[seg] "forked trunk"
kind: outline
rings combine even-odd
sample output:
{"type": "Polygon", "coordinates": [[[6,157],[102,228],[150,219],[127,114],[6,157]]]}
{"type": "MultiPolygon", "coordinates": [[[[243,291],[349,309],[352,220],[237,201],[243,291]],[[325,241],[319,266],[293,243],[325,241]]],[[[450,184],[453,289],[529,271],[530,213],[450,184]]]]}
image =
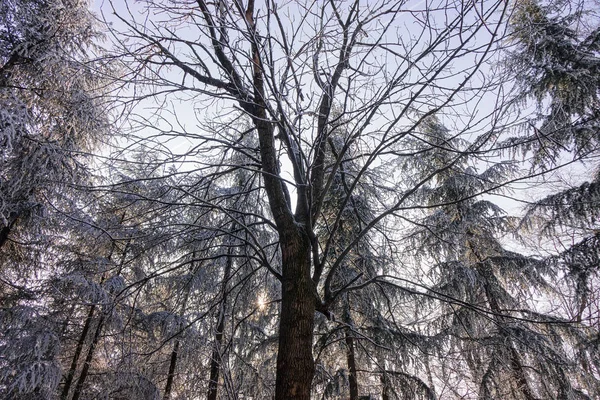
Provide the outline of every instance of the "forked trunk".
{"type": "Polygon", "coordinates": [[[79,359],[93,319],[96,305],[92,305],[89,310],[86,319],[84,326],[79,339],[77,345],[69,370],[67,374],[65,384],[61,396],[61,400],[66,400],[68,396],[73,380],[77,367],[79,359]]]}
{"type": "Polygon", "coordinates": [[[102,315],[98,322],[94,336],[90,345],[88,351],[83,367],[75,388],[72,400],[78,400],[81,396],[85,381],[86,381],[93,358],[95,349],[99,341],[103,327],[105,316],[106,315],[102,315]]]}

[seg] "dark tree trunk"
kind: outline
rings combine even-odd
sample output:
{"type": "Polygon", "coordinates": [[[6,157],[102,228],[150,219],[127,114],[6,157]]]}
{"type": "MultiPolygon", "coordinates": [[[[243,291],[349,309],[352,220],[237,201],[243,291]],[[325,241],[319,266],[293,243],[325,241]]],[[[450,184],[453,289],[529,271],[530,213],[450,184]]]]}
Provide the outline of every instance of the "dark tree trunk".
{"type": "Polygon", "coordinates": [[[220,315],[220,319],[217,326],[215,336],[215,341],[213,350],[211,358],[210,369],[209,387],[208,391],[207,400],[216,400],[218,393],[218,385],[221,360],[221,355],[220,351],[222,343],[223,338],[224,320],[224,316],[220,315]]]}
{"type": "Polygon", "coordinates": [[[350,300],[346,294],[345,299],[344,323],[348,325],[344,330],[346,349],[346,357],[349,374],[349,378],[350,400],[358,400],[359,392],[358,388],[357,371],[355,353],[355,341],[352,329],[353,322],[350,313],[350,300]]]}
{"type": "Polygon", "coordinates": [[[314,284],[310,276],[310,243],[307,237],[298,234],[281,237],[282,261],[282,289],[281,314],[279,332],[279,346],[277,360],[276,393],[276,400],[309,400],[314,372],[314,361],[312,352],[314,320],[316,301],[314,284]]]}
{"type": "Polygon", "coordinates": [[[98,322],[94,336],[90,345],[88,351],[83,367],[75,388],[72,400],[79,400],[86,379],[88,375],[89,370],[94,354],[95,349],[99,340],[105,319],[105,315],[102,315],[98,322]]]}
{"type": "Polygon", "coordinates": [[[61,397],[62,400],[66,400],[68,396],[73,380],[77,367],[80,356],[92,322],[96,306],[97,305],[92,305],[90,308],[82,331],[68,372],[66,378],[61,397]]]}
{"type": "MultiPolygon", "coordinates": [[[[163,398],[163,400],[167,400],[170,398],[174,381],[178,358],[180,343],[179,337],[176,337],[171,354],[168,373],[163,398]]],[[[191,292],[191,288],[188,283],[184,288],[184,294],[181,306],[181,316],[183,317],[186,311],[190,293],[191,292]]],[[[196,252],[193,252],[190,272],[191,272],[193,277],[197,273],[197,269],[195,261],[196,257],[196,252]]],[[[183,328],[181,324],[179,325],[180,333],[183,328]]]]}
{"type": "Polygon", "coordinates": [[[226,311],[228,294],[227,285],[231,275],[232,259],[231,255],[229,255],[226,264],[222,283],[221,304],[215,332],[215,337],[214,346],[211,358],[210,367],[209,389],[208,391],[207,400],[217,400],[218,390],[218,385],[221,363],[221,351],[223,338],[223,334],[225,327],[226,311]]]}
{"type": "Polygon", "coordinates": [[[359,393],[358,389],[357,372],[355,354],[354,338],[350,329],[347,329],[345,334],[346,350],[347,364],[349,372],[349,380],[350,396],[350,400],[358,400],[359,393]]]}
{"type": "Polygon", "coordinates": [[[171,355],[170,360],[168,375],[163,399],[168,400],[170,397],[172,389],[176,367],[180,343],[180,339],[176,339],[173,348],[171,355]]]}

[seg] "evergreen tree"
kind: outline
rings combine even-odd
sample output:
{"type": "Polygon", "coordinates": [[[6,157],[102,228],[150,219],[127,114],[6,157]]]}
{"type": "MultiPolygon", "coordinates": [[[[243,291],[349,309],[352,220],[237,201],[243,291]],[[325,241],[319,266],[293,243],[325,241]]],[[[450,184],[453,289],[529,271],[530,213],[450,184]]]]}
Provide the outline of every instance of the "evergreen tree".
{"type": "Polygon", "coordinates": [[[102,63],[93,61],[98,30],[86,2],[75,0],[17,0],[1,2],[0,7],[0,331],[0,396],[8,398],[52,398],[61,377],[60,358],[61,332],[72,304],[66,299],[53,303],[49,277],[78,245],[70,241],[70,236],[82,233],[89,227],[84,224],[91,220],[86,213],[86,195],[73,190],[78,185],[84,184],[87,177],[86,156],[108,132],[108,111],[104,96],[107,88],[102,63]]]}
{"type": "Polygon", "coordinates": [[[467,156],[455,158],[460,145],[436,119],[432,117],[424,128],[427,141],[434,143],[437,150],[428,155],[425,163],[433,167],[441,165],[450,166],[436,177],[436,184],[422,191],[433,210],[420,224],[414,238],[419,250],[436,261],[431,271],[437,281],[430,292],[439,300],[444,300],[439,307],[448,308],[447,312],[441,311],[441,329],[448,337],[447,348],[459,350],[459,363],[469,367],[463,373],[464,384],[483,398],[498,399],[567,399],[589,399],[597,395],[596,378],[592,372],[581,379],[581,359],[567,349],[579,347],[579,341],[586,332],[571,324],[556,310],[548,314],[534,307],[547,293],[560,297],[551,280],[558,275],[542,260],[522,255],[505,249],[497,237],[515,227],[515,219],[505,216],[503,211],[487,199],[482,199],[477,195],[498,186],[510,171],[510,166],[502,163],[493,165],[479,173],[467,156]]]}
{"type": "Polygon", "coordinates": [[[600,125],[600,25],[594,10],[586,10],[583,2],[564,0],[551,1],[544,5],[535,0],[529,0],[517,3],[511,22],[513,49],[507,60],[507,71],[510,77],[516,80],[519,106],[528,98],[533,98],[537,103],[537,118],[527,123],[527,136],[512,140],[521,145],[522,150],[533,152],[535,166],[548,167],[559,162],[559,156],[563,154],[578,159],[591,156],[598,152],[600,125]]]}
{"type": "MultiPolygon", "coordinates": [[[[531,203],[521,225],[526,231],[538,233],[541,240],[551,239],[558,250],[546,262],[566,278],[562,290],[574,299],[565,312],[571,320],[580,324],[582,333],[579,341],[574,347],[586,376],[597,374],[598,365],[591,360],[597,359],[599,331],[597,318],[599,281],[598,276],[598,224],[600,212],[600,176],[596,159],[599,154],[600,110],[600,25],[597,10],[585,2],[553,1],[546,3],[527,1],[518,6],[512,23],[516,50],[509,60],[514,75],[525,96],[535,96],[540,112],[539,128],[532,126],[534,133],[524,149],[533,151],[537,166],[554,167],[559,161],[557,156],[568,154],[583,160],[594,173],[589,175],[586,182],[560,191],[531,203]],[[534,60],[528,66],[525,60],[534,60]]],[[[590,393],[597,393],[597,383],[582,377],[581,386],[591,385],[590,393]]]]}

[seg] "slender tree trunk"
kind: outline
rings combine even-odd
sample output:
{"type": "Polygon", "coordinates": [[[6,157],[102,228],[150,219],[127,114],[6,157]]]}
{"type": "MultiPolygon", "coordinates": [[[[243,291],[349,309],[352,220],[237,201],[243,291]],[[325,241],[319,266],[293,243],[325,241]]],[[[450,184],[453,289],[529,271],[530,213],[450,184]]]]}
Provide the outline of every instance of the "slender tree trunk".
{"type": "Polygon", "coordinates": [[[214,346],[211,358],[210,367],[209,389],[208,391],[207,400],[216,400],[218,393],[218,386],[221,363],[221,351],[223,338],[224,334],[226,315],[227,300],[228,296],[227,285],[230,278],[232,265],[232,256],[229,252],[224,272],[221,290],[221,306],[219,312],[215,334],[214,346]]]}
{"type": "MultiPolygon", "coordinates": [[[[180,343],[179,335],[177,336],[174,343],[170,358],[169,369],[163,397],[164,400],[169,400],[171,394],[174,381],[178,358],[180,343]]],[[[184,295],[181,307],[181,312],[182,318],[185,314],[191,289],[191,287],[189,283],[184,286],[184,295]]],[[[192,262],[190,271],[192,275],[191,281],[193,277],[197,272],[197,268],[195,262],[196,256],[196,252],[193,252],[192,257],[192,262]]],[[[181,330],[182,328],[180,324],[179,329],[181,330]]]]}
{"type": "MultiPolygon", "coordinates": [[[[95,349],[100,338],[106,314],[102,313],[97,325],[93,338],[88,350],[81,373],[77,381],[72,400],[78,400],[81,395],[82,389],[89,372],[95,349]]],[[[126,244],[123,250],[117,273],[117,276],[121,274],[131,239],[126,244]]],[[[91,320],[93,316],[96,305],[92,305],[88,314],[88,318],[91,320]]],[[[108,258],[111,261],[115,248],[114,243],[108,258]]],[[[102,284],[107,277],[103,275],[100,282],[102,284]]],[[[124,221],[125,213],[121,217],[121,223],[124,221]]],[[[68,397],[68,388],[67,391],[62,390],[68,397]]],[[[76,361],[74,356],[75,367],[76,369],[76,361]]]]}
{"type": "Polygon", "coordinates": [[[88,349],[88,352],[80,375],[77,382],[72,399],[73,400],[79,400],[86,379],[88,375],[89,370],[93,358],[94,352],[100,337],[103,325],[105,319],[105,315],[102,315],[98,322],[92,341],[88,349]]]}
{"type": "Polygon", "coordinates": [[[505,337],[505,341],[509,347],[510,355],[510,365],[517,384],[525,399],[528,400],[537,400],[532,391],[529,385],[521,359],[512,341],[512,338],[506,334],[502,328],[506,321],[502,315],[502,311],[495,296],[494,296],[488,280],[492,271],[484,271],[485,282],[484,287],[490,308],[494,313],[494,318],[500,329],[501,335],[505,337]]]}
{"type": "Polygon", "coordinates": [[[220,368],[221,360],[221,351],[220,353],[223,338],[224,322],[224,315],[221,313],[219,316],[219,320],[216,328],[215,337],[215,341],[214,346],[211,357],[210,370],[209,387],[208,391],[207,400],[216,400],[218,393],[218,385],[220,368]]]}
{"type": "MultiPolygon", "coordinates": [[[[173,383],[174,383],[175,373],[177,365],[180,343],[180,338],[177,336],[174,343],[170,358],[168,374],[167,379],[165,386],[163,398],[165,400],[169,400],[171,395],[173,383]]],[[[187,288],[183,300],[181,314],[184,315],[186,308],[187,303],[189,296],[190,288],[187,288]]]]}
{"type": "Polygon", "coordinates": [[[347,366],[348,364],[349,376],[350,400],[358,400],[359,390],[358,391],[357,371],[356,366],[355,353],[354,338],[350,329],[346,329],[345,335],[347,366]]]}
{"type": "Polygon", "coordinates": [[[175,341],[171,355],[170,360],[169,368],[166,385],[165,386],[165,390],[163,398],[165,400],[169,400],[171,394],[173,382],[174,382],[174,378],[176,367],[180,342],[179,337],[175,341]]]}
{"type": "Polygon", "coordinates": [[[276,393],[275,400],[309,400],[314,372],[314,361],[312,352],[314,320],[314,316],[316,304],[315,287],[310,275],[311,266],[310,249],[310,243],[307,237],[300,233],[281,237],[282,261],[282,290],[281,313],[279,331],[279,346],[277,360],[276,393]]]}
{"type": "Polygon", "coordinates": [[[89,310],[85,322],[84,326],[79,339],[77,345],[69,370],[67,374],[61,397],[62,400],[66,400],[68,396],[73,380],[77,367],[78,362],[93,319],[94,314],[96,305],[92,305],[89,310]]]}
{"type": "Polygon", "coordinates": [[[578,311],[576,317],[576,322],[581,323],[583,319],[583,314],[588,304],[587,282],[588,276],[583,274],[578,276],[577,282],[576,293],[581,293],[581,298],[579,299],[580,305],[579,303],[578,311]]]}
{"type": "Polygon", "coordinates": [[[348,296],[345,297],[344,323],[348,325],[344,330],[346,347],[346,357],[349,374],[349,378],[350,400],[358,400],[359,393],[357,375],[354,338],[352,328],[353,322],[350,313],[350,305],[348,296]]]}

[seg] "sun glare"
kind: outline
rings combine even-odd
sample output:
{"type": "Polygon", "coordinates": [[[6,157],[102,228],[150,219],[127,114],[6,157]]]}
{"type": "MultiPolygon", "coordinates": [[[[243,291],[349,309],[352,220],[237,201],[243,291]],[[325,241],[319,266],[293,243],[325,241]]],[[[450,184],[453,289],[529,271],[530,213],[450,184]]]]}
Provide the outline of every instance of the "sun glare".
{"type": "Polygon", "coordinates": [[[258,295],[257,300],[257,304],[258,308],[260,311],[264,311],[266,308],[268,301],[268,299],[265,293],[263,292],[262,292],[258,295]]]}

